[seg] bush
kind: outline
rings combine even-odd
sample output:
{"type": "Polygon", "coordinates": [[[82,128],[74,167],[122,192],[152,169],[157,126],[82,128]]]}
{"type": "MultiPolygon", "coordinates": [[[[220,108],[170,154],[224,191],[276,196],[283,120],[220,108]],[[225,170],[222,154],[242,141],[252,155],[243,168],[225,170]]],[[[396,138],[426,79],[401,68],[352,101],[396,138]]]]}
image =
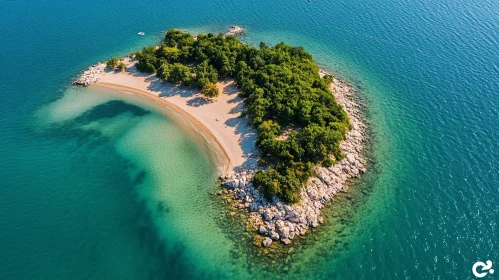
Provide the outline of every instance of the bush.
{"type": "Polygon", "coordinates": [[[165,80],[169,80],[168,79],[173,67],[171,64],[163,63],[159,68],[157,71],[156,76],[161,79],[165,80]]]}
{"type": "Polygon", "coordinates": [[[212,98],[217,97],[219,94],[219,90],[216,84],[209,82],[203,86],[201,93],[202,94],[207,97],[212,98]]]}
{"type": "Polygon", "coordinates": [[[118,69],[123,72],[127,71],[126,70],[126,65],[122,62],[118,65],[118,69]]]}
{"type": "Polygon", "coordinates": [[[106,67],[112,70],[115,70],[119,63],[120,63],[120,59],[116,57],[114,57],[112,58],[106,62],[106,67]]]}
{"type": "Polygon", "coordinates": [[[195,67],[196,81],[196,85],[200,88],[202,89],[207,83],[213,83],[213,84],[217,83],[218,79],[218,73],[216,69],[205,60],[201,63],[200,63],[195,67]]]}
{"type": "Polygon", "coordinates": [[[191,68],[190,68],[179,63],[174,63],[170,71],[169,75],[167,79],[169,81],[178,84],[182,84],[188,86],[192,85],[192,77],[191,68]]]}
{"type": "Polygon", "coordinates": [[[135,57],[138,61],[136,67],[139,71],[152,74],[155,73],[157,68],[159,68],[160,64],[160,60],[156,55],[156,47],[152,46],[150,47],[146,47],[142,50],[135,53],[135,57]]]}
{"type": "Polygon", "coordinates": [[[325,159],[322,163],[323,166],[326,167],[331,167],[334,163],[334,161],[330,158],[326,158],[328,159],[325,159]]]}

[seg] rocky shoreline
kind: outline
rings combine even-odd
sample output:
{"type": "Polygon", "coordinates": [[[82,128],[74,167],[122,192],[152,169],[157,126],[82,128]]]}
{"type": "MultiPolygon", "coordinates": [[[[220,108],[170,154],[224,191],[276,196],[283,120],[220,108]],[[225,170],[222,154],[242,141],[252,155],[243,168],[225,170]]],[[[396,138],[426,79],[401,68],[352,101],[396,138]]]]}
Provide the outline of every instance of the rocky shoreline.
{"type": "Polygon", "coordinates": [[[100,78],[97,76],[103,72],[102,67],[100,63],[99,64],[91,66],[80,75],[77,79],[72,82],[73,85],[82,86],[87,86],[92,83],[96,83],[100,78]]]}
{"type": "MultiPolygon", "coordinates": [[[[352,129],[346,133],[346,139],[340,143],[340,147],[345,157],[331,167],[327,168],[319,166],[315,168],[316,176],[309,179],[307,183],[302,189],[300,195],[300,202],[293,204],[287,204],[274,197],[272,201],[267,201],[251,182],[254,175],[257,170],[253,169],[235,172],[222,178],[225,193],[233,197],[232,203],[240,210],[249,212],[248,227],[258,232],[262,240],[260,245],[267,247],[276,241],[289,245],[295,237],[305,235],[310,228],[315,228],[325,221],[320,215],[320,210],[327,204],[333,201],[336,193],[346,191],[346,184],[348,179],[358,177],[366,171],[366,160],[361,156],[367,140],[366,126],[361,115],[361,105],[357,99],[355,90],[350,86],[341,80],[334,78],[331,89],[338,103],[343,106],[349,117],[352,129]]],[[[319,75],[324,76],[326,72],[321,70],[319,75]]]]}
{"type": "Polygon", "coordinates": [[[225,34],[224,32],[224,37],[231,36],[236,36],[240,35],[244,33],[244,29],[242,27],[238,26],[230,26],[227,32],[225,34]]]}
{"type": "MultiPolygon", "coordinates": [[[[258,151],[257,147],[252,147],[253,152],[243,165],[236,168],[229,174],[221,177],[223,189],[217,193],[224,193],[232,207],[249,213],[247,228],[259,234],[258,243],[266,248],[274,242],[279,241],[284,244],[290,244],[295,237],[305,235],[309,229],[318,227],[324,220],[320,215],[321,209],[327,204],[333,201],[337,193],[346,191],[346,184],[349,179],[357,177],[366,171],[366,160],[361,156],[367,141],[367,128],[361,114],[361,104],[358,99],[356,91],[344,81],[334,78],[331,85],[331,89],[338,103],[342,105],[350,120],[352,129],[346,133],[346,139],[340,143],[340,147],[345,157],[328,168],[318,166],[314,169],[316,176],[309,179],[307,183],[303,186],[300,195],[300,202],[293,204],[282,203],[276,196],[270,202],[253,186],[252,181],[254,175],[259,169],[256,163],[258,151]]],[[[85,71],[74,81],[72,85],[86,86],[99,81],[105,66],[99,63],[90,67],[85,71]]],[[[237,26],[232,26],[223,36],[239,35],[244,32],[242,28],[237,26]]],[[[327,72],[320,70],[319,75],[324,76],[327,72]]]]}

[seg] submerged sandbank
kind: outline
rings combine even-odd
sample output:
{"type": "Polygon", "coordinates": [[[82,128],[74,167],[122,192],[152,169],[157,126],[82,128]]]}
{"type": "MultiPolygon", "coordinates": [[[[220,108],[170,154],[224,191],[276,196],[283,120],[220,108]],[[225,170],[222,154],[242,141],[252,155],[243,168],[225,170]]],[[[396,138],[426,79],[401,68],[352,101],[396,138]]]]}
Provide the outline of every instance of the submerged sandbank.
{"type": "Polygon", "coordinates": [[[93,87],[99,87],[111,89],[135,95],[149,100],[158,105],[167,108],[165,109],[172,110],[179,114],[195,127],[197,132],[201,133],[206,138],[209,143],[215,143],[211,148],[215,149],[216,164],[220,167],[218,171],[222,174],[228,174],[232,168],[230,159],[225,150],[217,138],[204,124],[181,108],[173,103],[160,97],[139,89],[115,84],[101,82],[99,83],[92,84],[93,87]]]}
{"type": "Polygon", "coordinates": [[[256,133],[241,114],[243,103],[243,99],[238,96],[239,91],[231,80],[220,81],[217,85],[222,94],[213,100],[205,99],[197,90],[184,87],[180,87],[162,81],[153,75],[145,75],[135,71],[135,62],[127,58],[123,60],[127,66],[127,72],[106,71],[104,64],[94,65],[89,72],[94,73],[91,78],[94,82],[88,85],[110,88],[134,94],[140,96],[167,107],[182,115],[198,128],[200,132],[215,143],[214,147],[222,157],[223,171],[218,175],[227,176],[234,169],[251,169],[256,168],[256,148],[254,144],[256,133]]]}
{"type": "MultiPolygon", "coordinates": [[[[222,95],[213,100],[206,99],[196,90],[175,85],[162,81],[154,75],[140,73],[134,68],[137,62],[126,57],[123,61],[127,71],[121,72],[105,69],[104,63],[93,66],[84,74],[90,85],[111,88],[141,96],[163,105],[184,116],[215,143],[226,164],[222,173],[224,191],[229,197],[228,201],[236,208],[249,213],[248,227],[261,235],[256,238],[255,243],[268,247],[278,240],[285,244],[289,244],[297,236],[305,235],[308,229],[316,227],[324,221],[319,212],[325,205],[331,202],[336,194],[346,190],[348,180],[358,176],[366,171],[366,160],[361,156],[367,139],[365,122],[361,114],[361,105],[353,88],[341,80],[334,78],[330,88],[338,103],[342,105],[348,116],[352,127],[346,134],[346,139],[340,143],[340,148],[345,157],[329,168],[317,166],[314,168],[316,176],[310,178],[300,191],[300,202],[292,204],[285,204],[275,197],[269,202],[252,183],[253,176],[260,167],[256,164],[258,157],[256,145],[256,134],[246,117],[242,117],[243,99],[237,95],[239,91],[231,80],[216,83],[222,95]]],[[[327,74],[321,70],[320,75],[327,74]]]]}

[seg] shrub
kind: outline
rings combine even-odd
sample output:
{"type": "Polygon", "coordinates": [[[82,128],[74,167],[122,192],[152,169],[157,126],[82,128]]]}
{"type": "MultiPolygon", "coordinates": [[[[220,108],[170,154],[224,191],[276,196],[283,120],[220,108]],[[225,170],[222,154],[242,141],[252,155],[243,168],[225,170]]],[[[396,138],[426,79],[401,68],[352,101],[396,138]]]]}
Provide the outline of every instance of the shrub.
{"type": "Polygon", "coordinates": [[[106,62],[106,67],[113,70],[116,69],[116,68],[120,62],[120,59],[116,57],[114,57],[112,58],[106,62]]]}
{"type": "Polygon", "coordinates": [[[209,82],[207,82],[203,87],[201,93],[202,94],[207,97],[209,98],[213,98],[218,96],[219,94],[219,90],[216,84],[209,82]]]}
{"type": "Polygon", "coordinates": [[[323,166],[326,167],[331,167],[334,163],[334,161],[330,158],[326,158],[328,159],[325,159],[322,163],[323,166]]]}
{"type": "Polygon", "coordinates": [[[126,66],[122,61],[120,64],[119,62],[118,68],[120,71],[125,72],[126,70],[126,66]]]}
{"type": "Polygon", "coordinates": [[[167,80],[174,83],[178,84],[182,84],[188,86],[192,85],[192,77],[191,68],[188,67],[179,63],[175,63],[172,67],[168,76],[167,80]]]}

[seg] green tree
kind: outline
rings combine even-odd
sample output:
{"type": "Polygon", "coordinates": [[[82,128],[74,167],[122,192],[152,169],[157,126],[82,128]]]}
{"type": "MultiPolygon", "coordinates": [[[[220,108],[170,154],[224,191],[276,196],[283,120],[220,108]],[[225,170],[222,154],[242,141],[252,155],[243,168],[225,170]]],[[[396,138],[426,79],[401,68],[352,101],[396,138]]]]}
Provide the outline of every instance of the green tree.
{"type": "Polygon", "coordinates": [[[188,86],[192,84],[193,79],[192,75],[191,70],[188,66],[183,65],[179,63],[175,63],[171,69],[167,79],[169,81],[178,84],[182,84],[188,86]]]}
{"type": "Polygon", "coordinates": [[[195,68],[195,77],[196,75],[195,81],[196,85],[200,88],[202,88],[208,83],[216,83],[218,80],[218,73],[215,68],[211,65],[205,60],[197,65],[195,68]]]}
{"type": "Polygon", "coordinates": [[[120,59],[116,57],[114,57],[112,58],[106,62],[106,67],[110,69],[115,70],[119,63],[120,63],[120,59]]]}
{"type": "Polygon", "coordinates": [[[120,62],[117,68],[122,72],[125,72],[126,71],[126,67],[125,63],[121,62],[121,64],[120,62]]]}
{"type": "Polygon", "coordinates": [[[202,94],[207,97],[212,98],[217,97],[219,94],[219,90],[216,84],[209,82],[203,86],[201,93],[202,94]]]}
{"type": "Polygon", "coordinates": [[[173,68],[173,65],[165,62],[166,63],[161,64],[161,65],[157,71],[156,76],[161,79],[166,80],[170,79],[169,78],[169,76],[173,68]]]}
{"type": "Polygon", "coordinates": [[[160,57],[165,58],[167,62],[172,63],[178,62],[180,61],[181,51],[176,47],[170,47],[165,44],[161,44],[160,48],[157,51],[157,56],[160,57]]]}

